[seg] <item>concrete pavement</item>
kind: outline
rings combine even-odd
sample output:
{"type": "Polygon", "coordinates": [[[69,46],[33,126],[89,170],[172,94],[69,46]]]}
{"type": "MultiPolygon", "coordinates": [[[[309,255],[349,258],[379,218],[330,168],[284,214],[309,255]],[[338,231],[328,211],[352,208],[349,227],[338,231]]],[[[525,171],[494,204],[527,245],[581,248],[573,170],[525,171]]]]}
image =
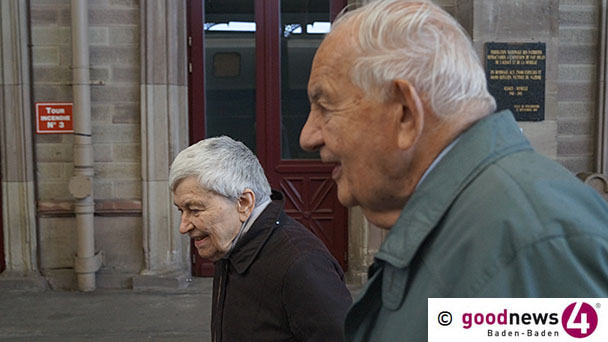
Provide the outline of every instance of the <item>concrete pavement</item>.
{"type": "Polygon", "coordinates": [[[157,290],[99,289],[90,293],[82,293],[77,291],[0,289],[0,341],[106,341],[110,342],[133,341],[210,341],[209,327],[211,311],[212,278],[195,278],[187,289],[157,290]]]}

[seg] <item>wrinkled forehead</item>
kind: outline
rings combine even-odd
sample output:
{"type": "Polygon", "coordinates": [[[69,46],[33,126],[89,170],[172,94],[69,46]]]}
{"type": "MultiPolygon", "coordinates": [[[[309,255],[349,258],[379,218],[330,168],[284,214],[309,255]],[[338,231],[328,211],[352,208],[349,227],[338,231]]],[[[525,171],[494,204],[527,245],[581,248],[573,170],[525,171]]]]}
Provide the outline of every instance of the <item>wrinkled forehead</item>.
{"type": "Polygon", "coordinates": [[[352,57],[340,47],[339,41],[332,39],[335,37],[330,37],[322,45],[317,52],[314,59],[308,84],[308,93],[310,102],[315,102],[326,97],[333,97],[344,91],[346,85],[350,85],[352,82],[350,75],[350,69],[352,62],[352,57]]]}
{"type": "Polygon", "coordinates": [[[318,76],[314,74],[319,73],[323,74],[327,72],[326,68],[330,68],[334,72],[346,73],[355,57],[359,55],[356,42],[354,38],[354,31],[349,29],[350,25],[344,25],[329,33],[322,42],[317,51],[313,60],[311,73],[311,77],[318,76]]]}
{"type": "Polygon", "coordinates": [[[323,40],[317,51],[319,52],[323,52],[327,50],[333,50],[337,54],[343,54],[350,53],[345,50],[351,50],[355,45],[355,31],[352,25],[348,24],[344,24],[337,28],[332,28],[331,32],[328,33],[323,40]]]}

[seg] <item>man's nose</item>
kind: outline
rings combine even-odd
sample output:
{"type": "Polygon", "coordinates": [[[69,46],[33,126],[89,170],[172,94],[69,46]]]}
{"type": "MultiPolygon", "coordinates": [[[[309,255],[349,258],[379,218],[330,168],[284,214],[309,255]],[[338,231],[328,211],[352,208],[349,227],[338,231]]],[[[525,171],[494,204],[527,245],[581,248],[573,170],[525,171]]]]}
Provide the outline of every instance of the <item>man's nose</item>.
{"type": "Polygon", "coordinates": [[[302,148],[306,151],[312,152],[320,149],[323,144],[322,132],[313,113],[310,113],[308,118],[301,132],[300,139],[300,144],[302,148]]]}
{"type": "Polygon", "coordinates": [[[187,234],[191,229],[192,231],[193,226],[190,221],[185,214],[182,213],[181,216],[181,220],[180,224],[179,231],[181,234],[187,234]]]}

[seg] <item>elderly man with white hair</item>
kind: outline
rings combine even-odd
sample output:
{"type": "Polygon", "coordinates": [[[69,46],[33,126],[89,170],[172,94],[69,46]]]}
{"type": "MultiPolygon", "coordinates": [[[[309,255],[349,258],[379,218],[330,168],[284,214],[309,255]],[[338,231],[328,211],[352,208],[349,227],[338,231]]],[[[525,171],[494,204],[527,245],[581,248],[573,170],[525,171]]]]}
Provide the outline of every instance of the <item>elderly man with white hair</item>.
{"type": "Polygon", "coordinates": [[[342,269],[319,239],[302,225],[286,215],[283,209],[284,200],[282,194],[271,189],[260,164],[255,155],[243,144],[223,136],[203,140],[181,151],[173,162],[170,172],[170,186],[174,195],[174,203],[181,214],[180,233],[189,235],[201,256],[214,262],[215,268],[211,330],[213,341],[343,341],[343,324],[345,313],[351,302],[350,294],[345,286],[342,269]]]}
{"type": "Polygon", "coordinates": [[[322,160],[336,164],[331,177],[337,182],[339,201],[346,206],[359,206],[370,222],[389,231],[370,268],[368,284],[347,314],[345,329],[347,341],[427,341],[427,299],[436,297],[608,297],[608,205],[594,190],[584,185],[560,165],[535,153],[508,110],[495,113],[495,100],[487,91],[484,71],[468,36],[454,18],[428,0],[379,0],[347,13],[337,20],[315,55],[308,87],[311,110],[299,140],[304,150],[319,150],[322,160]]]}

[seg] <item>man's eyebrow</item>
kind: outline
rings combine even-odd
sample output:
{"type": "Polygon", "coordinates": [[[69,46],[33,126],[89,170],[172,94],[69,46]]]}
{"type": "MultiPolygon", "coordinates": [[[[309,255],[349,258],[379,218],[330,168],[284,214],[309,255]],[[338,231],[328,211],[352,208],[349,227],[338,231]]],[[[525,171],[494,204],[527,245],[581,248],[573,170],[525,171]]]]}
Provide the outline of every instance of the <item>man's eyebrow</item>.
{"type": "Polygon", "coordinates": [[[186,200],[183,204],[184,207],[195,206],[203,207],[205,206],[204,202],[199,200],[189,199],[190,200],[186,200]]]}
{"type": "MultiPolygon", "coordinates": [[[[183,207],[187,207],[191,205],[195,201],[191,200],[186,200],[182,205],[183,207]]],[[[179,206],[178,204],[174,202],[174,205],[179,208],[180,208],[180,204],[179,206]]]]}

